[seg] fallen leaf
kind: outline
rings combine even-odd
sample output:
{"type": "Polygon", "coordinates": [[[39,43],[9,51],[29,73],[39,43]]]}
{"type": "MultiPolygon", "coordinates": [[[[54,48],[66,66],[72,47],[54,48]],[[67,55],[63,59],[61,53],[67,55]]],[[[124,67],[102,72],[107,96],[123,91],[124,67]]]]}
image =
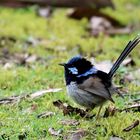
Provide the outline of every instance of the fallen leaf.
{"type": "Polygon", "coordinates": [[[26,41],[25,44],[27,45],[31,45],[35,47],[36,46],[41,42],[41,39],[39,38],[34,38],[33,36],[29,36],[26,41]]]}
{"type": "Polygon", "coordinates": [[[124,66],[128,66],[129,65],[134,66],[135,65],[135,61],[130,57],[126,58],[124,61],[123,59],[122,65],[124,66]]]}
{"type": "Polygon", "coordinates": [[[36,110],[38,106],[36,105],[38,104],[32,104],[31,107],[30,107],[25,110],[24,109],[24,113],[26,113],[30,114],[36,110]]]}
{"type": "MultiPolygon", "coordinates": [[[[134,112],[139,112],[140,110],[140,103],[135,103],[131,105],[129,105],[129,106],[122,109],[114,108],[116,109],[112,110],[111,114],[113,115],[114,113],[119,112],[125,112],[123,111],[127,112],[131,111],[130,110],[134,112]]],[[[110,115],[109,112],[108,110],[107,113],[106,111],[104,115],[108,117],[110,115]]]]}
{"type": "Polygon", "coordinates": [[[5,104],[9,104],[17,102],[18,102],[22,99],[27,97],[25,96],[12,96],[10,97],[5,98],[1,99],[0,100],[0,105],[5,104]]]}
{"type": "Polygon", "coordinates": [[[138,70],[135,70],[126,74],[124,77],[124,81],[128,81],[132,82],[137,85],[139,86],[140,84],[140,69],[136,69],[138,70]]]}
{"type": "Polygon", "coordinates": [[[127,82],[131,82],[136,79],[134,77],[130,72],[129,74],[125,74],[123,78],[121,79],[120,80],[120,84],[123,84],[127,82]]]}
{"type": "Polygon", "coordinates": [[[140,74],[140,69],[135,70],[131,71],[130,71],[126,73],[125,71],[125,75],[120,79],[120,84],[123,84],[127,82],[132,82],[134,84],[139,86],[140,84],[140,76],[139,72],[140,74]]]}
{"type": "Polygon", "coordinates": [[[36,117],[39,118],[46,118],[54,116],[56,114],[53,112],[44,112],[40,114],[36,117]]]}
{"type": "Polygon", "coordinates": [[[128,95],[127,93],[129,92],[129,91],[127,87],[122,87],[124,88],[117,89],[123,94],[125,95],[123,96],[128,95]]]}
{"type": "Polygon", "coordinates": [[[64,115],[69,115],[73,113],[74,114],[78,114],[82,117],[87,118],[92,118],[96,115],[91,115],[86,112],[85,110],[77,108],[75,108],[67,104],[62,102],[63,101],[58,100],[56,101],[54,101],[53,104],[55,106],[62,110],[64,115]]]}
{"type": "Polygon", "coordinates": [[[107,29],[108,31],[111,27],[112,29],[112,26],[110,22],[106,19],[102,17],[93,16],[90,20],[90,26],[91,34],[94,36],[98,36],[101,32],[105,33],[107,29]]]}
{"type": "Polygon", "coordinates": [[[80,124],[80,122],[76,120],[61,120],[60,123],[64,125],[69,125],[76,126],[80,124]]]}
{"type": "Polygon", "coordinates": [[[52,16],[53,9],[51,9],[53,8],[49,6],[47,7],[39,7],[37,10],[37,15],[41,16],[42,17],[48,18],[52,16]]]}
{"type": "Polygon", "coordinates": [[[37,60],[37,56],[35,55],[30,55],[32,56],[28,56],[25,60],[26,63],[32,63],[36,61],[37,60]]]}
{"type": "Polygon", "coordinates": [[[135,128],[135,127],[139,125],[139,120],[136,120],[136,121],[131,124],[131,125],[124,129],[123,130],[124,132],[128,132],[135,128]]]}
{"type": "Polygon", "coordinates": [[[8,62],[4,64],[3,68],[7,70],[12,69],[14,66],[14,64],[10,62],[11,63],[8,62]]]}
{"type": "MultiPolygon", "coordinates": [[[[37,62],[44,65],[47,65],[50,60],[55,58],[54,57],[54,56],[51,55],[46,58],[44,57],[29,53],[28,53],[25,51],[26,49],[22,52],[21,53],[13,52],[9,52],[9,51],[5,46],[2,50],[2,52],[0,58],[0,65],[2,65],[4,69],[10,69],[17,65],[19,66],[20,65],[27,66],[29,68],[34,66],[33,64],[37,62]]],[[[5,45],[6,46],[11,46],[12,48],[12,45],[7,45],[9,44],[5,45]]]]}
{"type": "Polygon", "coordinates": [[[90,29],[90,34],[96,37],[98,37],[100,33],[102,33],[106,35],[113,35],[120,34],[118,35],[124,34],[128,34],[130,33],[132,29],[129,27],[118,27],[113,25],[109,20],[102,16],[103,17],[99,16],[93,16],[90,20],[89,31],[90,29]]]}
{"type": "Polygon", "coordinates": [[[123,139],[117,136],[111,136],[109,140],[123,140],[123,139]]]}
{"type": "Polygon", "coordinates": [[[27,62],[27,64],[35,62],[37,60],[39,59],[37,58],[40,58],[35,55],[33,55],[25,53],[13,53],[15,54],[11,53],[13,54],[8,53],[7,55],[3,54],[1,57],[1,59],[0,63],[5,66],[3,67],[6,69],[7,69],[11,68],[14,64],[19,65],[25,65],[27,62]]]}
{"type": "Polygon", "coordinates": [[[87,131],[82,129],[80,129],[74,132],[66,138],[69,140],[80,140],[87,135],[87,131]]]}
{"type": "Polygon", "coordinates": [[[62,129],[57,130],[57,131],[53,128],[49,128],[48,131],[51,135],[56,136],[61,136],[62,132],[63,132],[62,129]]]}
{"type": "Polygon", "coordinates": [[[106,118],[110,116],[114,116],[115,112],[116,114],[117,109],[113,106],[109,106],[108,109],[107,107],[103,116],[104,117],[106,118]]]}

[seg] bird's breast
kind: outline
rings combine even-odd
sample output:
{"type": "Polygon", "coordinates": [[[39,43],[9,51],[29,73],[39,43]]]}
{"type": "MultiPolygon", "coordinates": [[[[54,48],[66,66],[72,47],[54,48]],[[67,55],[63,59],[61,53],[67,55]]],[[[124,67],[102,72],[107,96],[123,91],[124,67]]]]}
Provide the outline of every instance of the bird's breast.
{"type": "Polygon", "coordinates": [[[77,89],[78,89],[78,87],[76,83],[77,82],[72,82],[68,85],[67,86],[67,94],[73,98],[75,98],[77,89]]]}
{"type": "Polygon", "coordinates": [[[70,85],[67,85],[67,92],[70,97],[77,103],[82,106],[89,108],[91,108],[95,107],[95,105],[93,101],[95,100],[93,99],[94,97],[86,92],[80,89],[79,88],[76,82],[71,82],[70,85]]]}

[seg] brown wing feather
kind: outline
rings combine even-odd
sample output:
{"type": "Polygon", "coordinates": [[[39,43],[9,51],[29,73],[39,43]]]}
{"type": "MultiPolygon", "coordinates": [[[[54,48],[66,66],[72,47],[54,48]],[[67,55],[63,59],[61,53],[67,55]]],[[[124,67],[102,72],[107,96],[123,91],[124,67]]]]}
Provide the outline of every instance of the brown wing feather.
{"type": "Polygon", "coordinates": [[[101,80],[97,77],[92,77],[88,79],[84,81],[85,82],[80,85],[79,84],[79,88],[90,93],[91,94],[93,94],[101,97],[111,101],[114,102],[109,91],[104,85],[105,84],[102,84],[101,80]]]}

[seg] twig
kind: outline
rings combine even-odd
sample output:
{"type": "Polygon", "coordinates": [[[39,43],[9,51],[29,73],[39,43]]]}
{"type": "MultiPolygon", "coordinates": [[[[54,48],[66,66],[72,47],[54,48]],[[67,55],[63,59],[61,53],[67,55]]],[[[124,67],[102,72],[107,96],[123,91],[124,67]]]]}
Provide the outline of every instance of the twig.
{"type": "Polygon", "coordinates": [[[47,93],[49,93],[54,92],[52,93],[57,92],[58,92],[62,90],[61,88],[56,88],[58,89],[51,89],[38,91],[34,93],[33,93],[30,95],[31,99],[37,98],[46,94],[47,93]]]}
{"type": "Polygon", "coordinates": [[[52,93],[61,91],[63,89],[59,88],[56,88],[58,89],[51,89],[38,91],[34,93],[30,94],[23,95],[17,96],[13,96],[1,99],[0,100],[0,105],[5,104],[9,104],[18,102],[22,100],[23,99],[27,99],[25,98],[30,99],[35,99],[41,97],[46,94],[48,93],[52,93]]]}
{"type": "Polygon", "coordinates": [[[123,129],[124,132],[128,132],[134,128],[139,125],[139,120],[137,120],[129,126],[127,128],[123,129]]]}
{"type": "Polygon", "coordinates": [[[130,109],[139,108],[140,107],[140,103],[136,103],[138,104],[134,104],[130,106],[125,108],[122,110],[120,111],[125,111],[130,109]]]}
{"type": "Polygon", "coordinates": [[[140,101],[140,97],[139,99],[135,99],[131,101],[133,102],[137,102],[140,101]]]}

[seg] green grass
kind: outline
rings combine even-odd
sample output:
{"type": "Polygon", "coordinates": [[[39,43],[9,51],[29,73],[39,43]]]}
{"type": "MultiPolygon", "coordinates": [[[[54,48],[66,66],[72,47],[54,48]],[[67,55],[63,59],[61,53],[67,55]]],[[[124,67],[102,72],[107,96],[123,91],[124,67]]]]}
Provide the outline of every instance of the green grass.
{"type": "MultiPolygon", "coordinates": [[[[66,96],[65,84],[64,83],[63,69],[57,64],[66,61],[73,56],[79,54],[79,50],[85,56],[91,57],[93,53],[97,62],[109,59],[113,61],[116,59],[128,41],[138,34],[140,31],[135,31],[129,35],[123,35],[111,37],[105,37],[102,35],[98,38],[91,37],[83,38],[83,36],[88,36],[88,32],[84,29],[87,27],[88,23],[87,19],[83,19],[79,21],[66,17],[66,10],[58,9],[54,12],[53,17],[49,19],[45,19],[37,16],[35,12],[35,6],[30,8],[22,9],[16,9],[0,8],[0,36],[8,36],[16,38],[16,43],[6,42],[3,44],[0,40],[0,56],[2,53],[3,48],[8,48],[10,54],[19,53],[27,53],[34,54],[46,60],[45,63],[35,62],[28,67],[27,66],[15,65],[6,71],[1,64],[0,69],[0,99],[5,97],[32,93],[39,90],[53,88],[63,88],[63,91],[56,93],[50,93],[38,99],[32,100],[24,100],[13,105],[0,105],[0,140],[2,140],[2,135],[9,136],[10,140],[16,140],[22,134],[27,133],[27,139],[32,140],[44,139],[51,140],[58,139],[54,136],[51,136],[48,131],[49,127],[53,127],[57,130],[62,128],[64,137],[69,132],[73,131],[80,128],[88,131],[88,135],[84,138],[87,139],[108,140],[110,136],[115,135],[127,140],[136,140],[140,139],[140,126],[137,127],[129,132],[121,132],[125,127],[130,125],[135,120],[139,119],[140,113],[132,112],[125,113],[125,112],[115,114],[115,116],[107,118],[101,118],[97,122],[95,118],[88,120],[77,115],[65,116],[63,115],[62,111],[53,106],[52,102],[56,100],[61,100],[70,104],[73,106],[78,106],[70,98],[66,96]],[[66,126],[59,123],[63,119],[78,119],[81,125],[75,126],[66,126]],[[42,42],[35,46],[30,45],[25,48],[25,42],[30,37],[43,39],[42,42]],[[52,111],[57,114],[49,118],[39,119],[38,120],[37,115],[46,111],[52,111]],[[25,111],[33,105],[38,106],[31,114],[25,111]],[[103,46],[103,52],[99,54],[100,46],[103,46]],[[65,48],[62,52],[61,48],[65,48]],[[79,45],[80,49],[76,46],[79,45]]],[[[134,24],[136,27],[140,21],[140,15],[139,11],[140,7],[140,3],[138,0],[134,0],[131,2],[127,2],[127,0],[122,0],[116,3],[116,12],[108,8],[103,11],[113,16],[124,24],[134,24]],[[131,10],[127,7],[131,3],[132,5],[131,10]]],[[[132,56],[137,66],[127,68],[128,72],[140,67],[140,62],[139,49],[138,47],[132,52],[132,56]]],[[[114,96],[114,100],[116,101],[115,106],[120,109],[126,106],[126,103],[130,101],[131,97],[129,96],[124,99],[114,96]]],[[[131,83],[126,83],[122,86],[128,88],[130,95],[140,91],[140,87],[131,83]]],[[[119,79],[122,77],[121,70],[119,70],[115,79],[115,83],[119,84],[119,79]]],[[[102,111],[102,115],[105,110],[105,107],[112,103],[107,103],[102,111]]],[[[98,108],[97,108],[91,113],[97,113],[98,108]]]]}

